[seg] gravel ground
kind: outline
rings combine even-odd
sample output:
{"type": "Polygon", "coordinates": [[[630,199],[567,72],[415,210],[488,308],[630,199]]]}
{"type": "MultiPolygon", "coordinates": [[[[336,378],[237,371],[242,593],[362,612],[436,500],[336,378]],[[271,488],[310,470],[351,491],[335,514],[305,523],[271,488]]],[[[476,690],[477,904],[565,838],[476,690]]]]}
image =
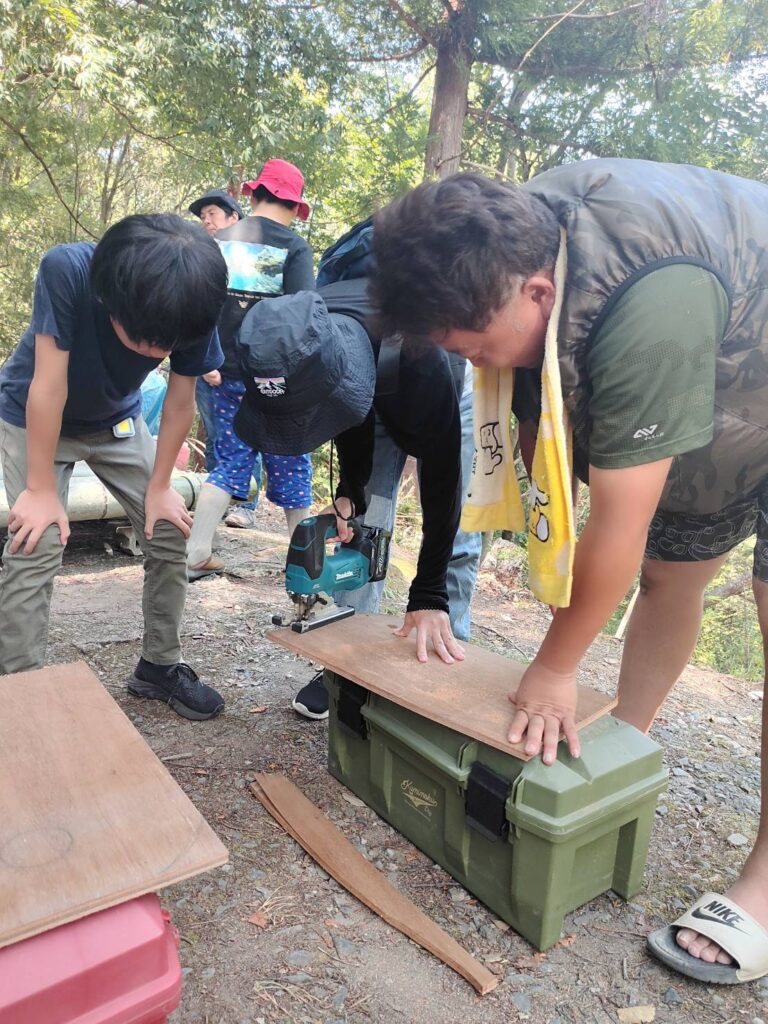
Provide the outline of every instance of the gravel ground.
{"type": "MultiPolygon", "coordinates": [[[[652,733],[665,748],[671,787],[658,806],[644,891],[630,904],[608,893],[567,917],[562,943],[545,955],[538,953],[325,772],[327,726],[299,719],[288,706],[295,691],[314,669],[263,639],[272,612],[284,599],[281,576],[285,544],[277,511],[266,509],[255,531],[218,531],[227,574],[191,586],[184,633],[185,658],[227,697],[227,713],[211,723],[189,723],[160,705],[128,698],[123,686],[140,651],[141,565],[105,546],[106,528],[80,531],[55,588],[50,660],[86,660],[230,849],[229,865],[166,890],[162,898],[182,936],[183,997],[173,1024],[365,1024],[403,1021],[407,1024],[492,1024],[520,1020],[554,1024],[618,1021],[617,1009],[637,1004],[654,1005],[658,1022],[768,1022],[768,982],[723,989],[685,982],[648,958],[643,944],[647,931],[673,918],[700,892],[728,886],[755,834],[759,801],[759,725],[762,697],[753,684],[689,667],[652,733]],[[492,994],[481,999],[457,975],[388,926],[342,890],[266,814],[247,788],[255,771],[281,770],[424,911],[504,980],[492,994]],[[264,915],[264,928],[247,921],[257,911],[264,915]]],[[[533,655],[549,614],[516,587],[513,578],[483,572],[475,608],[475,637],[478,642],[523,661],[533,655]]],[[[606,691],[615,688],[621,644],[605,636],[594,645],[583,667],[581,680],[606,691]]],[[[401,608],[405,582],[392,571],[387,611],[401,608]]]]}

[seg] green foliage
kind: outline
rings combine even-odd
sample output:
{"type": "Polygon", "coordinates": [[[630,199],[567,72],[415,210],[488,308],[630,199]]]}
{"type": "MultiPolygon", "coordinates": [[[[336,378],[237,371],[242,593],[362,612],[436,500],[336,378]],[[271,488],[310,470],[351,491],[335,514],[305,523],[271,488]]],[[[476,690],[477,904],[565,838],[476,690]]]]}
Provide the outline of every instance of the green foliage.
{"type": "MultiPolygon", "coordinates": [[[[739,593],[712,601],[705,609],[702,627],[693,659],[695,663],[707,666],[717,671],[756,681],[762,681],[764,673],[762,637],[758,625],[751,584],[747,584],[739,593]]],[[[747,541],[736,549],[713,582],[710,590],[725,586],[730,582],[747,576],[751,572],[754,541],[747,541]]]]}
{"type": "MultiPolygon", "coordinates": [[[[28,320],[34,274],[42,252],[58,242],[99,237],[107,225],[128,213],[162,209],[182,212],[195,195],[214,185],[238,184],[270,156],[283,156],[303,167],[314,212],[306,233],[317,254],[351,224],[422,178],[437,61],[458,53],[470,68],[461,164],[518,181],[559,163],[595,156],[621,156],[694,163],[764,180],[768,174],[767,60],[768,7],[763,0],[568,0],[151,0],[0,0],[0,358],[12,349],[28,320]]],[[[748,595],[724,598],[707,610],[697,657],[719,669],[759,678],[762,649],[748,595]]],[[[329,498],[326,449],[315,454],[317,498],[329,498]]],[[[418,515],[411,496],[403,505],[401,523],[416,536],[418,515]]]]}

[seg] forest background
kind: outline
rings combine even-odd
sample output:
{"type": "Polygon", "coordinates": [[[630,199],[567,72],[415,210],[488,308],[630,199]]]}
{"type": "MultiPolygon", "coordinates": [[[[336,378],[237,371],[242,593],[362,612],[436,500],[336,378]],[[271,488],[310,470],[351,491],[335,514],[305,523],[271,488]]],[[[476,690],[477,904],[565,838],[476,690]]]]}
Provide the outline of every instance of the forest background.
{"type": "MultiPolygon", "coordinates": [[[[291,160],[304,170],[313,213],[305,232],[317,255],[353,223],[421,179],[468,168],[517,182],[560,163],[604,155],[692,163],[768,182],[768,2],[762,0],[221,0],[0,0],[0,359],[9,353],[27,324],[36,265],[43,252],[55,243],[98,238],[109,224],[129,213],[168,210],[184,213],[189,201],[211,186],[238,188],[271,155],[291,160]]],[[[762,679],[762,645],[750,597],[750,543],[740,548],[710,589],[696,660],[747,678],[762,679]]],[[[524,535],[498,553],[497,566],[519,566],[524,535]]],[[[402,519],[414,521],[406,498],[402,519]]]]}

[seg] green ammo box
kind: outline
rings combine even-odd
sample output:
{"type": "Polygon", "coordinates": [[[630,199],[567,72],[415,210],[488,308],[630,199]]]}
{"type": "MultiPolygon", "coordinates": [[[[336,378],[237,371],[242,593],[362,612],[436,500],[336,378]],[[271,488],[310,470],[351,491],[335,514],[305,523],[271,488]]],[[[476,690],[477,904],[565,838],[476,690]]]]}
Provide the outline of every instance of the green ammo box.
{"type": "Polygon", "coordinates": [[[537,758],[526,762],[437,724],[327,670],[324,678],[330,694],[329,771],[537,948],[546,950],[560,939],[564,915],[610,888],[630,899],[641,887],[657,796],[667,786],[661,748],[638,731],[607,714],[581,731],[582,758],[572,759],[562,743],[556,763],[547,767],[537,758]]]}

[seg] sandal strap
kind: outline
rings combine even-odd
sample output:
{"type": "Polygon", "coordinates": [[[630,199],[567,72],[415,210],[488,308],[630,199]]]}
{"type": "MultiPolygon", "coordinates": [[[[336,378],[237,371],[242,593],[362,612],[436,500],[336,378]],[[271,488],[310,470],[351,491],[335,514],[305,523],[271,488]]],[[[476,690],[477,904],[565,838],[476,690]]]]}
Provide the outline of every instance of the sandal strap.
{"type": "Polygon", "coordinates": [[[687,928],[695,931],[716,943],[738,963],[740,979],[746,981],[753,977],[759,977],[768,972],[768,932],[753,918],[729,898],[709,891],[701,897],[690,909],[674,922],[673,928],[687,928]]]}

